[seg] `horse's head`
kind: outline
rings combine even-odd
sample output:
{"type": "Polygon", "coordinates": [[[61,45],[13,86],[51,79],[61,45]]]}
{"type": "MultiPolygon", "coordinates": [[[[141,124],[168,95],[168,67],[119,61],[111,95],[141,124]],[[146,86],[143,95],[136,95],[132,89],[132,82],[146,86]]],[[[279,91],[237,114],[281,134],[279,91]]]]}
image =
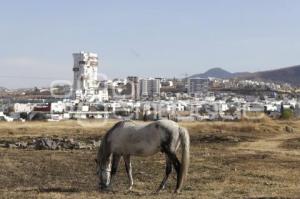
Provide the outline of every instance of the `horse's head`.
{"type": "Polygon", "coordinates": [[[106,190],[108,187],[110,183],[111,177],[110,171],[108,170],[102,170],[100,176],[100,187],[102,190],[106,190]]]}
{"type": "Polygon", "coordinates": [[[99,159],[95,159],[95,160],[97,164],[97,174],[99,178],[99,185],[101,190],[106,190],[108,187],[110,183],[111,177],[111,173],[109,167],[109,165],[102,165],[99,159]]]}
{"type": "Polygon", "coordinates": [[[98,151],[96,163],[97,163],[97,174],[99,178],[100,182],[99,183],[101,189],[104,190],[108,188],[110,184],[111,180],[111,169],[112,153],[110,148],[110,145],[107,140],[108,140],[108,137],[114,129],[116,129],[120,124],[120,122],[119,122],[107,132],[101,141],[101,143],[98,151]]]}

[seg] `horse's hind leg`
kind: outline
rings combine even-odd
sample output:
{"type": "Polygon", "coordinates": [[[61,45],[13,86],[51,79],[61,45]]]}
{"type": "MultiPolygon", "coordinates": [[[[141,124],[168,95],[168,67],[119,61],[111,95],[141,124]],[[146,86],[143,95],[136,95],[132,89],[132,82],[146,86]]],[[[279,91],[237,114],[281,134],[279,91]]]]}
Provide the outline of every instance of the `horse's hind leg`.
{"type": "Polygon", "coordinates": [[[158,193],[160,190],[165,188],[166,182],[169,176],[172,171],[172,162],[170,158],[169,159],[168,155],[166,155],[166,166],[165,175],[158,189],[157,190],[158,193]]]}
{"type": "Polygon", "coordinates": [[[126,171],[129,179],[129,190],[131,190],[133,185],[132,169],[131,161],[130,159],[130,155],[125,155],[127,156],[123,156],[123,157],[125,164],[126,171]]]}
{"type": "Polygon", "coordinates": [[[172,152],[168,153],[168,156],[171,160],[176,171],[177,175],[177,179],[176,190],[178,190],[180,181],[179,177],[180,175],[180,170],[181,164],[177,157],[175,152],[172,152]]]}

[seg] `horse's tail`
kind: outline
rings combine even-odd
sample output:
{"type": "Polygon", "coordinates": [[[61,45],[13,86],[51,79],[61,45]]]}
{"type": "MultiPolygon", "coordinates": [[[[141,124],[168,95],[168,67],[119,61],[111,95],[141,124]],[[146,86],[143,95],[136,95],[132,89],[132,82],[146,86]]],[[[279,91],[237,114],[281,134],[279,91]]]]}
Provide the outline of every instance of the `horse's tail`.
{"type": "Polygon", "coordinates": [[[184,178],[187,176],[189,164],[190,158],[190,154],[189,150],[190,146],[190,139],[189,134],[186,128],[180,127],[179,126],[179,131],[180,139],[182,147],[182,152],[181,165],[179,175],[179,183],[176,192],[179,192],[182,187],[184,178]]]}

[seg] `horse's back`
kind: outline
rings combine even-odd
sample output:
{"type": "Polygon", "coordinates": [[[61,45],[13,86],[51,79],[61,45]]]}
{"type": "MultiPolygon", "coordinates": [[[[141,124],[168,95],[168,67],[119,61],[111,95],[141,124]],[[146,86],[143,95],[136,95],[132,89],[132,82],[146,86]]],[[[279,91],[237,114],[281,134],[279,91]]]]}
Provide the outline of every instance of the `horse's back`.
{"type": "Polygon", "coordinates": [[[109,141],[111,143],[112,151],[116,153],[123,154],[127,154],[145,156],[152,155],[160,151],[160,140],[161,136],[160,133],[153,123],[148,124],[136,124],[132,122],[124,123],[123,127],[114,130],[110,136],[109,141]]]}

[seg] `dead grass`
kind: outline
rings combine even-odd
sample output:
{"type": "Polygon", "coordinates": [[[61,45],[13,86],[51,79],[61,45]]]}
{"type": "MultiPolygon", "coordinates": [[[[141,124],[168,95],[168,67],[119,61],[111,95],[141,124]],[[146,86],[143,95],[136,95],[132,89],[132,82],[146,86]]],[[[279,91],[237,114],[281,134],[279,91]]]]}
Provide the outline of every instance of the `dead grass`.
{"type": "MultiPolygon", "coordinates": [[[[127,191],[127,178],[122,164],[118,173],[111,192],[106,193],[98,192],[94,159],[96,155],[96,150],[38,151],[34,150],[0,149],[0,198],[151,198],[155,197],[164,198],[294,198],[300,197],[300,175],[299,168],[300,162],[299,147],[283,148],[281,145],[294,139],[300,139],[300,123],[296,121],[271,121],[259,122],[243,121],[241,122],[186,122],[181,124],[189,129],[191,137],[191,164],[188,179],[181,194],[177,195],[172,194],[175,184],[175,176],[173,172],[166,190],[158,195],[153,193],[163,178],[164,170],[164,154],[158,154],[152,157],[145,158],[133,157],[133,170],[135,183],[133,192],[127,191]],[[287,125],[294,128],[294,133],[288,133],[284,130],[287,125]]],[[[97,123],[89,125],[79,124],[75,121],[49,123],[40,122],[28,123],[0,123],[0,139],[7,139],[11,137],[21,139],[25,136],[33,137],[44,135],[62,135],[70,137],[80,137],[91,136],[100,137],[116,121],[109,121],[100,127],[97,123]]]]}
{"type": "Polygon", "coordinates": [[[0,122],[0,138],[10,137],[9,138],[15,137],[16,138],[24,136],[34,137],[39,136],[51,136],[55,135],[64,136],[87,136],[96,135],[98,136],[104,133],[107,129],[113,125],[117,121],[111,120],[100,121],[98,120],[91,121],[87,121],[67,120],[69,121],[53,122],[14,122],[10,123],[4,122],[0,122]]]}
{"type": "Polygon", "coordinates": [[[297,138],[292,138],[285,141],[280,145],[280,147],[288,149],[298,149],[300,153],[300,139],[299,137],[297,138]]]}

